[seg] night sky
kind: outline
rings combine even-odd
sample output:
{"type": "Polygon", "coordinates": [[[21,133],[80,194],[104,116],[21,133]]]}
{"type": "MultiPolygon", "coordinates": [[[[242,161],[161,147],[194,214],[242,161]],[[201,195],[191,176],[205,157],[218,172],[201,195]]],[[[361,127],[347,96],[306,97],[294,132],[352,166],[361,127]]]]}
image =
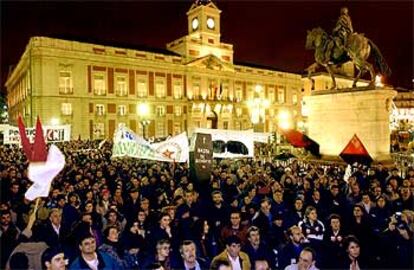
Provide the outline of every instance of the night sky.
{"type": "MultiPolygon", "coordinates": [[[[306,31],[319,26],[330,32],[334,26],[341,6],[347,6],[353,22],[354,31],[363,33],[377,44],[392,70],[393,74],[386,82],[398,87],[413,89],[413,5],[412,1],[279,1],[214,1],[221,10],[221,41],[234,45],[234,60],[270,66],[285,71],[300,72],[313,62],[313,52],[304,50],[306,31]]],[[[106,1],[72,2],[1,1],[1,57],[2,91],[10,65],[17,63],[31,36],[71,37],[81,40],[92,40],[104,44],[124,44],[134,47],[142,45],[157,48],[164,48],[167,43],[187,34],[187,12],[193,1],[106,1]]]]}

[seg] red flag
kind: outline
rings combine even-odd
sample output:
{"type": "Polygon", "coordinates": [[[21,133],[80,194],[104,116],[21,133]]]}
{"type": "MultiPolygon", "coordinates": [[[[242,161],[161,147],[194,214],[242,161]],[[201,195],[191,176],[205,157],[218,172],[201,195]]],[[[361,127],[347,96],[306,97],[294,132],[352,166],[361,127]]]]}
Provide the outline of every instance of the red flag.
{"type": "Polygon", "coordinates": [[[33,148],[33,152],[32,161],[39,162],[43,162],[47,160],[47,150],[44,136],[43,131],[39,117],[37,118],[36,129],[35,138],[33,148]]]}
{"type": "Polygon", "coordinates": [[[18,125],[21,141],[22,147],[27,159],[30,161],[32,156],[32,146],[30,143],[26,133],[24,124],[21,115],[19,115],[18,120],[18,125]]]}
{"type": "Polygon", "coordinates": [[[47,159],[47,150],[45,141],[41,124],[39,117],[37,119],[36,128],[36,132],[34,142],[34,144],[31,144],[26,134],[24,123],[20,114],[18,120],[18,125],[22,146],[27,159],[31,162],[45,162],[47,159]]]}
{"type": "Polygon", "coordinates": [[[369,153],[365,147],[362,142],[357,136],[356,134],[355,134],[340,154],[339,156],[346,162],[349,164],[352,164],[356,162],[358,163],[365,164],[370,164],[373,160],[369,154],[369,153]]]}

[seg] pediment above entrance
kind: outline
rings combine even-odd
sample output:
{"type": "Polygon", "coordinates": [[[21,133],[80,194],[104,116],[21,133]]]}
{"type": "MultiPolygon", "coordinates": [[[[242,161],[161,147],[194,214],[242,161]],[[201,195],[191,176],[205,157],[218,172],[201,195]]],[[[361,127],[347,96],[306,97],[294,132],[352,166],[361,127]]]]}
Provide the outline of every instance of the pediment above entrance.
{"type": "Polygon", "coordinates": [[[186,65],[190,67],[195,67],[199,68],[215,70],[222,71],[234,71],[234,67],[230,64],[222,61],[217,57],[211,54],[197,59],[195,59],[187,63],[186,65]]]}

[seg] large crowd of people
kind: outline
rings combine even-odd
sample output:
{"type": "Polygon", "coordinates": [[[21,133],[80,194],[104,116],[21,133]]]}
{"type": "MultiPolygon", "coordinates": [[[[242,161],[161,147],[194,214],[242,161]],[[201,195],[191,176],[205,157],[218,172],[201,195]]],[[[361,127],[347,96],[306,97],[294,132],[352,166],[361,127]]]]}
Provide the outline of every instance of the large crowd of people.
{"type": "Polygon", "coordinates": [[[27,161],[21,149],[15,146],[0,146],[0,170],[1,198],[0,211],[1,269],[196,269],[231,269],[236,270],[263,269],[413,269],[414,200],[414,169],[408,168],[403,176],[397,168],[386,168],[380,164],[373,167],[359,165],[353,166],[351,175],[345,176],[345,166],[337,164],[320,165],[294,159],[289,162],[251,160],[214,160],[210,181],[201,185],[200,181],[190,178],[189,165],[184,163],[177,164],[128,158],[111,159],[111,141],[99,146],[99,141],[72,141],[57,144],[65,156],[66,164],[63,171],[53,180],[49,196],[38,201],[29,201],[23,196],[31,183],[27,176],[27,161]]]}

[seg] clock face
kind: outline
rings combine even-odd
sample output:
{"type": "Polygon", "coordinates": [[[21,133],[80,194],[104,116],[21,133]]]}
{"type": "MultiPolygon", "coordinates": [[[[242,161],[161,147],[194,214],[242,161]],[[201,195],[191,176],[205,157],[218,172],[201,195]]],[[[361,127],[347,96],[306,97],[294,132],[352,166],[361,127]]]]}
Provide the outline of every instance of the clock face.
{"type": "Polygon", "coordinates": [[[214,29],[215,25],[215,23],[214,19],[210,17],[210,18],[207,19],[207,27],[210,29],[214,29]]]}
{"type": "Polygon", "coordinates": [[[198,18],[194,18],[192,21],[192,29],[195,30],[198,28],[199,24],[198,18]]]}

